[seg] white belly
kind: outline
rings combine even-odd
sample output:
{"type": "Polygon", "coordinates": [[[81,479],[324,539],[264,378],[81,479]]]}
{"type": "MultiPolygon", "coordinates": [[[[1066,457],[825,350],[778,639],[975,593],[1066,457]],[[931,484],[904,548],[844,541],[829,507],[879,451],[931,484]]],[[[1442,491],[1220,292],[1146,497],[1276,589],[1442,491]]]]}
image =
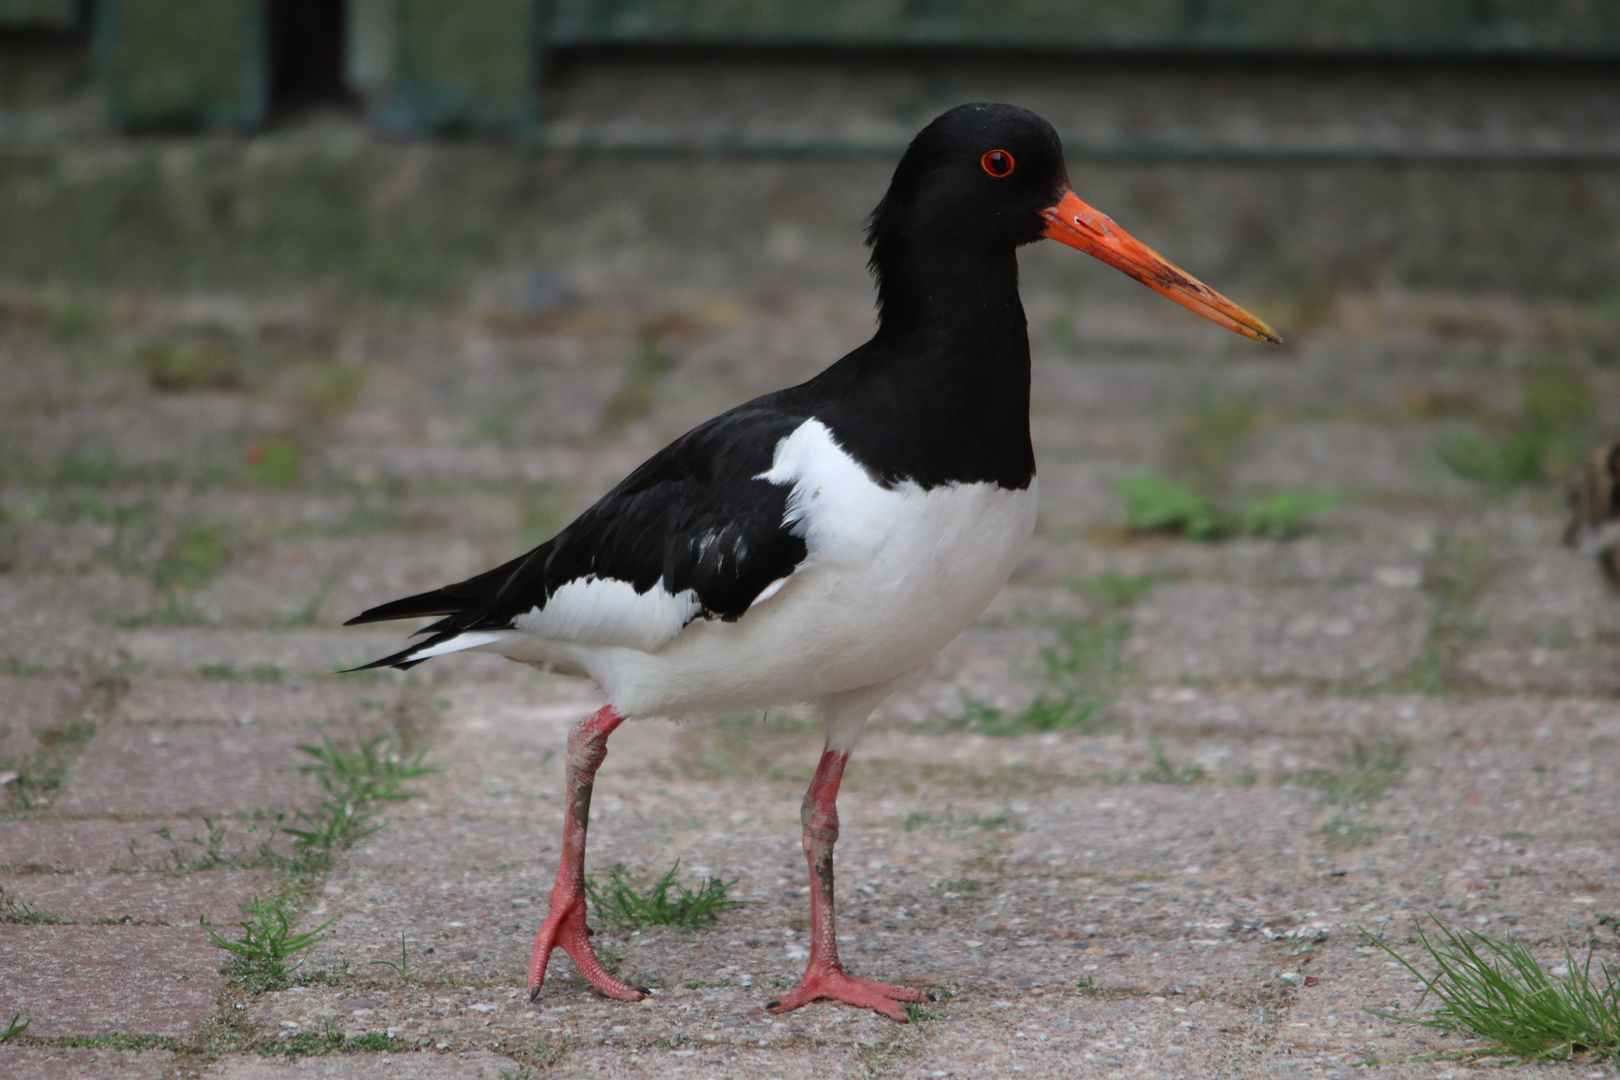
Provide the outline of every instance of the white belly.
{"type": "Polygon", "coordinates": [[[1036,522],[1037,486],[1012,491],[986,483],[942,486],[926,491],[911,483],[885,490],[833,442],[825,426],[810,420],[779,446],[775,467],[761,478],[794,485],[788,517],[805,537],[808,555],[792,575],[734,622],[696,620],[655,650],[557,640],[505,642],[493,649],[518,659],[543,660],[584,671],[600,685],[618,710],[630,716],[683,716],[772,707],[878,685],[916,671],[986,608],[1016,566],[1036,522]]]}

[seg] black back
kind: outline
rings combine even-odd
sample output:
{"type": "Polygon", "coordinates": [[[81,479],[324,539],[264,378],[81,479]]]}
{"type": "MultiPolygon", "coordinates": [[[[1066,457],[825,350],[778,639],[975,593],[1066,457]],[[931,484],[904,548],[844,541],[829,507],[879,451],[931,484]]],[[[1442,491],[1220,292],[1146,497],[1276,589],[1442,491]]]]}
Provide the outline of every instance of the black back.
{"type": "MultiPolygon", "coordinates": [[[[1026,322],[1017,287],[1016,247],[1039,238],[1045,225],[1040,212],[1059,201],[1068,184],[1057,133],[1033,112],[1007,105],[963,105],[942,115],[915,137],[871,219],[867,237],[878,290],[879,329],[873,338],[806,383],[761,397],[701,425],[654,456],[550,541],[519,559],[468,581],[369,610],[350,623],[442,614],[430,643],[469,629],[509,626],[514,616],[541,606],[568,581],[591,577],[621,579],[643,592],[657,584],[671,593],[694,589],[707,618],[737,619],[768,584],[790,574],[807,553],[802,535],[784,522],[789,487],[754,479],[770,468],[777,443],[811,417],[827,425],[839,445],[885,487],[914,484],[925,490],[954,483],[991,483],[1007,489],[1026,489],[1036,472],[1029,431],[1030,366],[1026,322]],[[983,154],[1000,149],[1013,156],[1014,171],[997,178],[980,165],[983,154]]],[[[410,649],[376,664],[410,665],[410,649]]]]}

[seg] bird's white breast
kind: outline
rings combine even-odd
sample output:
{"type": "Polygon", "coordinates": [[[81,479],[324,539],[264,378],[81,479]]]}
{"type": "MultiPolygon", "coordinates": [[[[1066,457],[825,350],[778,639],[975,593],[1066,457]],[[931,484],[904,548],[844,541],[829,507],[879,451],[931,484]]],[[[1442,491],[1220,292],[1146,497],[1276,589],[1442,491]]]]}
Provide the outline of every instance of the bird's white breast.
{"type": "Polygon", "coordinates": [[[768,707],[878,685],[918,669],[984,610],[1013,569],[1036,522],[1036,489],[1008,490],[989,483],[951,484],[926,490],[910,482],[886,489],[837,444],[827,426],[812,418],[779,443],[771,468],[758,478],[792,487],[785,520],[806,540],[807,557],[776,591],[768,590],[735,622],[695,620],[656,649],[552,640],[545,649],[549,657],[592,675],[621,710],[632,715],[683,715],[768,707]]]}

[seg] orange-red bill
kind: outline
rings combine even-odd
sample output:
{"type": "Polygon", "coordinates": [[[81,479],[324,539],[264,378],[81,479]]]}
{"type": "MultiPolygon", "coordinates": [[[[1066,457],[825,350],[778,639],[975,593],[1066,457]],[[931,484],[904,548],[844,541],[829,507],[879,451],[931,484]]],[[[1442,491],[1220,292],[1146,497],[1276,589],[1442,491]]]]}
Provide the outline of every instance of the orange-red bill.
{"type": "Polygon", "coordinates": [[[1183,271],[1119,228],[1110,218],[1086,204],[1071,191],[1043,213],[1048,223],[1043,235],[1096,257],[1199,315],[1244,336],[1266,343],[1281,343],[1281,338],[1262,320],[1183,271]]]}

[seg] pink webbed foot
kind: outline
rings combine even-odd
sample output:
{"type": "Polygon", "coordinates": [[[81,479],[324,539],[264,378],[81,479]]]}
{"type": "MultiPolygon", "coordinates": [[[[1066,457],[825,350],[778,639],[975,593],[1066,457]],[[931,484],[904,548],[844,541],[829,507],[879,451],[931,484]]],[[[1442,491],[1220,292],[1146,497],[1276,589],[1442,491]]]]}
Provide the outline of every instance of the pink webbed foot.
{"type": "Polygon", "coordinates": [[[908,1016],[898,1003],[913,1003],[925,1000],[925,995],[919,991],[855,977],[847,974],[840,966],[813,963],[806,972],[800,984],[778,1001],[769,1003],[765,1009],[774,1014],[785,1013],[817,1000],[834,1000],[860,1008],[869,1008],[901,1023],[908,1023],[908,1016]]]}
{"type": "Polygon", "coordinates": [[[552,949],[561,948],[568,954],[583,977],[596,989],[607,997],[624,1001],[640,1001],[651,992],[645,988],[630,986],[607,972],[595,955],[588,941],[589,932],[585,921],[586,903],[583,893],[560,898],[553,894],[550,910],[537,935],[529,969],[530,1001],[539,998],[552,949]]]}

